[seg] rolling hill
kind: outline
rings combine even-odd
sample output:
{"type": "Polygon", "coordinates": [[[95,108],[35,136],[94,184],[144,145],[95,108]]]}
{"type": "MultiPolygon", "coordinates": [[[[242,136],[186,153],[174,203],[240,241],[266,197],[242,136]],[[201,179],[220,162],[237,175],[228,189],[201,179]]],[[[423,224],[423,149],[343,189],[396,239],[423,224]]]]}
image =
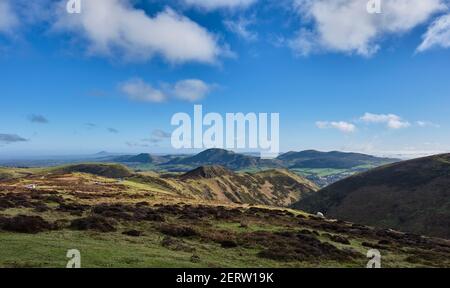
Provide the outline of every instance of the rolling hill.
{"type": "Polygon", "coordinates": [[[399,161],[398,159],[382,158],[364,154],[356,153],[348,153],[336,151],[328,152],[323,152],[312,150],[305,150],[307,151],[295,152],[288,152],[279,156],[277,159],[283,162],[286,167],[293,168],[324,168],[347,169],[359,166],[369,165],[378,166],[399,161]]]}
{"type": "Polygon", "coordinates": [[[56,174],[79,173],[84,173],[111,178],[123,178],[131,176],[132,172],[126,167],[122,165],[118,164],[110,164],[88,163],[84,163],[80,164],[68,165],[64,166],[55,168],[50,170],[51,172],[56,174]]]}
{"type": "Polygon", "coordinates": [[[209,149],[195,155],[182,158],[174,159],[163,164],[163,166],[172,166],[176,165],[193,166],[195,167],[209,165],[219,165],[227,168],[233,170],[240,170],[256,168],[268,167],[275,168],[279,168],[283,167],[282,163],[278,161],[262,159],[258,157],[235,153],[234,152],[222,149],[209,149]]]}
{"type": "Polygon", "coordinates": [[[123,163],[130,163],[151,164],[159,164],[164,163],[170,160],[172,158],[168,156],[160,156],[152,155],[148,153],[140,153],[142,154],[134,155],[124,155],[106,159],[107,161],[123,163]]]}
{"type": "Polygon", "coordinates": [[[158,156],[145,153],[134,155],[129,155],[101,158],[105,162],[113,162],[122,163],[135,169],[142,170],[150,170],[176,172],[187,172],[201,166],[219,165],[234,171],[261,171],[269,169],[287,168],[298,174],[323,187],[356,173],[362,172],[378,166],[399,161],[398,159],[382,158],[358,153],[328,152],[321,152],[312,150],[297,152],[289,152],[281,155],[275,159],[262,159],[256,155],[241,154],[221,149],[208,149],[194,155],[170,155],[158,156]]]}
{"type": "Polygon", "coordinates": [[[179,197],[205,201],[220,201],[224,203],[251,204],[257,204],[286,207],[296,202],[309,193],[317,191],[318,187],[308,180],[294,173],[281,169],[277,169],[251,173],[237,173],[220,166],[202,166],[183,174],[171,174],[167,175],[146,172],[140,173],[133,172],[121,164],[102,164],[88,163],[86,164],[78,164],[46,169],[48,173],[59,175],[75,173],[82,173],[115,179],[120,178],[155,187],[160,191],[169,194],[179,195],[179,197]]]}
{"type": "Polygon", "coordinates": [[[444,154],[396,163],[374,169],[348,178],[333,184],[305,198],[292,206],[296,208],[311,212],[321,211],[331,217],[363,224],[396,229],[409,232],[441,237],[450,238],[450,154],[444,154]]]}
{"type": "Polygon", "coordinates": [[[179,176],[184,185],[184,189],[188,190],[195,195],[202,195],[203,199],[236,203],[259,204],[277,206],[288,206],[310,193],[317,191],[318,187],[308,180],[289,171],[280,169],[276,169],[253,173],[235,173],[223,167],[217,166],[203,166],[179,176]]]}

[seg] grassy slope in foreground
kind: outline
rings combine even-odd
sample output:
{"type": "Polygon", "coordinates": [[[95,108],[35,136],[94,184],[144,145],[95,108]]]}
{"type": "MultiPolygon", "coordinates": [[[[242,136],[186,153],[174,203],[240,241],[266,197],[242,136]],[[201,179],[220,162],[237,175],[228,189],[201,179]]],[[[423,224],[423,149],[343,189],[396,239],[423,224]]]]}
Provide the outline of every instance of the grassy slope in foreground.
{"type": "Polygon", "coordinates": [[[332,217],[369,225],[396,229],[421,234],[450,238],[450,154],[444,154],[401,162],[374,169],[348,178],[331,185],[295,204],[293,207],[311,212],[321,211],[332,217]]]}
{"type": "Polygon", "coordinates": [[[66,253],[68,249],[79,249],[82,254],[82,267],[364,267],[367,262],[366,251],[372,247],[381,250],[383,267],[450,267],[450,245],[448,241],[371,228],[340,221],[318,219],[303,212],[259,206],[239,205],[191,198],[173,191],[164,190],[159,183],[143,184],[132,179],[119,182],[117,180],[84,173],[55,174],[43,171],[0,183],[0,267],[64,267],[67,262],[66,253]],[[26,184],[36,183],[37,189],[25,189],[26,184]]]}

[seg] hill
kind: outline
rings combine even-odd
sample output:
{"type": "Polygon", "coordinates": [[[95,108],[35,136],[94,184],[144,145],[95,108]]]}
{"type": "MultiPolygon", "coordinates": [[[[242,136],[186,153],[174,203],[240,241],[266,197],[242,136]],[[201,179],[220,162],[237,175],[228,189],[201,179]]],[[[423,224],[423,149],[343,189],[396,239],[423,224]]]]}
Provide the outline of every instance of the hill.
{"type": "Polygon", "coordinates": [[[65,174],[78,172],[79,173],[85,173],[111,178],[123,178],[131,176],[132,172],[126,167],[122,165],[116,164],[109,164],[89,163],[84,164],[68,165],[67,166],[59,167],[51,170],[51,172],[58,174],[65,174]]]}
{"type": "Polygon", "coordinates": [[[189,179],[211,179],[216,177],[220,177],[233,175],[235,174],[231,171],[221,166],[220,166],[214,165],[216,166],[205,166],[199,167],[182,175],[181,175],[180,179],[186,180],[189,179]]]}
{"type": "Polygon", "coordinates": [[[179,195],[179,197],[204,201],[220,201],[224,203],[253,204],[260,204],[274,206],[288,206],[298,201],[307,194],[318,190],[317,186],[300,176],[286,170],[273,170],[256,173],[236,173],[221,166],[203,166],[181,175],[162,175],[155,173],[150,174],[146,172],[140,173],[134,173],[124,166],[117,164],[97,164],[91,163],[66,166],[50,169],[53,174],[85,173],[110,178],[122,178],[156,188],[161,192],[179,195]]]}
{"type": "Polygon", "coordinates": [[[227,168],[233,170],[241,170],[254,168],[269,167],[275,168],[276,167],[282,167],[282,164],[276,161],[261,159],[258,157],[246,155],[235,153],[231,151],[220,149],[209,149],[192,156],[187,157],[174,159],[164,164],[164,165],[169,166],[177,165],[194,166],[194,167],[210,165],[219,165],[227,168]]]}
{"type": "Polygon", "coordinates": [[[364,154],[356,153],[348,153],[336,151],[327,152],[323,152],[312,150],[305,150],[307,151],[295,152],[288,152],[279,156],[277,159],[283,162],[286,167],[293,168],[324,168],[347,169],[359,166],[369,165],[378,166],[399,161],[398,159],[382,158],[364,154]]]}
{"type": "Polygon", "coordinates": [[[112,162],[127,163],[131,163],[150,164],[158,164],[163,163],[168,161],[168,159],[163,156],[157,156],[146,153],[140,153],[142,154],[134,155],[124,155],[115,157],[108,159],[108,160],[112,162]]]}
{"type": "Polygon", "coordinates": [[[304,178],[286,170],[279,170],[277,169],[254,173],[235,173],[223,167],[217,166],[203,166],[179,176],[184,185],[184,189],[189,191],[194,195],[198,195],[207,200],[217,200],[225,202],[255,204],[261,204],[275,206],[287,206],[297,201],[309,193],[315,192],[318,188],[315,184],[304,178]]]}
{"type": "Polygon", "coordinates": [[[260,171],[268,169],[287,168],[313,182],[320,187],[324,187],[330,184],[354,174],[382,165],[395,162],[400,160],[388,158],[382,158],[358,153],[328,152],[321,152],[312,150],[297,152],[289,152],[281,155],[276,159],[262,159],[256,155],[250,154],[241,154],[222,149],[208,149],[194,155],[152,155],[147,153],[143,153],[136,155],[126,155],[102,157],[98,159],[101,162],[110,162],[121,163],[136,170],[143,171],[187,172],[201,166],[211,166],[218,165],[234,171],[260,171]]]}
{"type": "Polygon", "coordinates": [[[444,154],[401,162],[377,168],[348,178],[333,184],[305,198],[292,206],[296,208],[311,212],[321,211],[327,214],[328,216],[363,224],[398,229],[404,231],[442,237],[450,238],[450,154],[444,154]]]}

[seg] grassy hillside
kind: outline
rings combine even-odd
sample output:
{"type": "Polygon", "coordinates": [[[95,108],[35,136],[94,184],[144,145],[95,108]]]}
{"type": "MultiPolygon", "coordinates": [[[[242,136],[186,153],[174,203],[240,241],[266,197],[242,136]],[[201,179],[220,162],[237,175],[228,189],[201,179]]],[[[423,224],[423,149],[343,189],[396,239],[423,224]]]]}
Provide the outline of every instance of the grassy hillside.
{"type": "Polygon", "coordinates": [[[3,180],[14,179],[13,175],[19,176],[30,175],[33,180],[42,177],[57,177],[61,175],[82,173],[109,178],[114,182],[118,179],[127,180],[137,187],[151,187],[162,193],[173,194],[178,197],[196,200],[218,201],[242,204],[259,204],[279,206],[288,206],[294,203],[307,194],[318,190],[317,186],[302,177],[290,172],[282,170],[272,170],[264,172],[246,173],[237,173],[220,166],[203,166],[183,174],[161,174],[154,172],[133,172],[126,167],[118,164],[87,163],[37,170],[39,173],[33,174],[30,169],[8,169],[0,170],[0,176],[5,175],[3,180]]]}
{"type": "Polygon", "coordinates": [[[445,154],[397,163],[374,169],[345,179],[327,187],[294,205],[295,208],[312,212],[319,211],[325,212],[329,216],[360,223],[382,227],[399,229],[405,231],[443,237],[450,238],[450,154],[445,154]]]}
{"type": "MultiPolygon", "coordinates": [[[[78,249],[81,253],[81,267],[365,267],[367,250],[374,248],[381,250],[383,267],[450,267],[450,242],[444,240],[367,227],[346,222],[322,219],[297,211],[266,206],[234,204],[217,200],[206,200],[190,196],[182,190],[192,181],[223,181],[209,172],[218,172],[205,169],[194,179],[179,180],[177,176],[165,176],[149,173],[133,175],[121,182],[108,178],[91,174],[75,172],[61,173],[37,172],[8,181],[0,181],[0,267],[65,267],[67,249],[78,249]],[[177,186],[180,190],[166,189],[168,184],[177,186]],[[30,183],[36,184],[36,189],[25,188],[30,183]]],[[[288,172],[282,169],[251,176],[260,179],[276,179],[286,186],[296,183],[288,172]]]]}
{"type": "Polygon", "coordinates": [[[178,167],[182,168],[184,166],[193,167],[213,165],[220,165],[232,170],[239,170],[256,168],[261,167],[282,167],[282,163],[275,160],[265,160],[258,157],[235,153],[231,151],[220,149],[209,149],[193,156],[179,157],[181,158],[174,159],[163,164],[162,166],[173,170],[178,167]]]}
{"type": "Polygon", "coordinates": [[[295,152],[290,152],[280,155],[277,159],[283,162],[286,167],[293,168],[298,168],[321,169],[325,168],[344,169],[349,169],[354,167],[367,165],[378,166],[399,161],[398,159],[384,158],[358,153],[349,153],[336,151],[328,152],[323,152],[312,150],[305,150],[307,151],[295,152]]]}
{"type": "Polygon", "coordinates": [[[236,173],[219,166],[204,166],[180,176],[184,188],[195,195],[201,195],[203,199],[217,200],[236,203],[259,204],[279,206],[287,206],[297,201],[307,194],[318,190],[317,186],[304,178],[288,171],[280,170],[270,170],[262,172],[250,173],[236,173]]]}
{"type": "Polygon", "coordinates": [[[77,172],[81,173],[85,173],[112,178],[123,178],[131,176],[132,172],[126,167],[122,165],[116,164],[111,164],[89,163],[82,164],[70,165],[59,167],[54,169],[50,169],[52,173],[60,173],[64,174],[77,172]]]}

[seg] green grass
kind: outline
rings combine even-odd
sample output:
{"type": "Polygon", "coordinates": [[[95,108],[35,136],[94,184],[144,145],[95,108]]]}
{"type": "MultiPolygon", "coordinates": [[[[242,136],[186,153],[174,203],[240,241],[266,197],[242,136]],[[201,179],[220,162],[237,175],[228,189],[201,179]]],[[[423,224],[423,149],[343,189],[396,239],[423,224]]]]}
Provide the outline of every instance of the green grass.
{"type": "Polygon", "coordinates": [[[200,265],[190,262],[190,256],[193,254],[182,252],[175,252],[164,248],[159,245],[157,237],[151,236],[136,240],[124,235],[108,234],[99,234],[91,232],[63,231],[56,232],[42,233],[37,235],[33,235],[6,233],[0,233],[0,241],[2,245],[0,252],[0,267],[65,267],[68,260],[65,255],[69,249],[78,249],[81,253],[82,267],[194,267],[200,265]]]}
{"type": "Polygon", "coordinates": [[[35,235],[0,232],[0,241],[2,245],[0,251],[0,267],[57,267],[64,268],[69,260],[66,256],[67,251],[71,249],[78,249],[81,254],[81,265],[85,268],[98,268],[102,267],[119,268],[144,268],[148,267],[177,268],[221,267],[225,268],[292,267],[360,267],[365,263],[340,263],[332,261],[319,263],[285,262],[278,262],[257,257],[258,249],[245,249],[241,248],[225,249],[214,243],[204,243],[192,240],[184,240],[190,245],[196,249],[195,253],[169,250],[160,245],[161,234],[148,234],[144,237],[134,238],[116,233],[103,234],[92,232],[84,232],[65,230],[42,233],[35,235]],[[194,263],[190,260],[193,254],[200,256],[200,263],[194,263]]]}
{"type": "Polygon", "coordinates": [[[266,231],[271,232],[283,230],[283,227],[278,226],[274,225],[258,223],[259,224],[251,223],[247,223],[248,227],[241,227],[241,223],[233,222],[218,222],[220,223],[215,223],[214,227],[221,229],[239,233],[246,232],[266,231]]]}
{"type": "Polygon", "coordinates": [[[130,165],[131,164],[127,165],[129,167],[136,170],[147,171],[158,171],[158,166],[154,164],[140,164],[130,165]]]}

